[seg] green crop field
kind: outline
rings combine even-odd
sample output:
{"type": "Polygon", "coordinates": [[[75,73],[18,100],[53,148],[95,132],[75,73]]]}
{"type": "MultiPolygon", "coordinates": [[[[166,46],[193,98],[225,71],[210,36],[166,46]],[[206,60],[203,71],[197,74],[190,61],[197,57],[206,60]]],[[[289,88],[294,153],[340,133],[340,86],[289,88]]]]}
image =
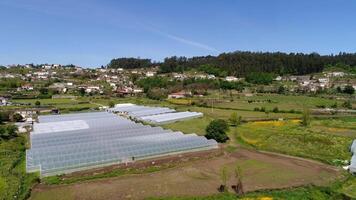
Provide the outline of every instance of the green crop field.
{"type": "MultiPolygon", "coordinates": [[[[310,127],[302,127],[297,120],[291,121],[277,121],[255,122],[247,123],[242,125],[237,128],[237,137],[239,141],[258,149],[276,152],[319,160],[331,164],[337,164],[339,160],[346,160],[350,158],[350,153],[348,152],[348,148],[352,141],[352,137],[337,134],[332,130],[336,128],[322,130],[315,128],[321,123],[328,123],[325,121],[316,121],[311,123],[310,127]]],[[[352,129],[347,129],[350,134],[355,134],[356,132],[352,129]]],[[[330,120],[334,122],[338,120],[330,120]]],[[[344,127],[343,131],[346,130],[344,127]]]]}
{"type": "Polygon", "coordinates": [[[8,141],[0,141],[0,199],[25,199],[28,197],[31,186],[32,187],[33,183],[37,181],[37,174],[26,174],[25,169],[25,148],[26,138],[22,136],[15,138],[8,141]]]}

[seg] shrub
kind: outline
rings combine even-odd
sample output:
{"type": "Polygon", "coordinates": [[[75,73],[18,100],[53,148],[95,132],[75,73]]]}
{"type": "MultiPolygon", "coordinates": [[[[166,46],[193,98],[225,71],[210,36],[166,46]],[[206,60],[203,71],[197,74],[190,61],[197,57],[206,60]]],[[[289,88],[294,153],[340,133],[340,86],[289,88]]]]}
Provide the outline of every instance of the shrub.
{"type": "Polygon", "coordinates": [[[275,113],[278,113],[279,111],[278,107],[274,107],[272,111],[275,113]]]}
{"type": "Polygon", "coordinates": [[[309,126],[310,122],[310,111],[308,109],[304,109],[302,115],[302,119],[301,124],[304,126],[309,126]]]}
{"type": "Polygon", "coordinates": [[[349,94],[351,95],[355,93],[355,88],[354,90],[353,86],[349,85],[346,85],[343,91],[344,93],[349,94]]]}
{"type": "Polygon", "coordinates": [[[13,116],[13,121],[18,122],[24,121],[23,120],[22,114],[21,116],[19,113],[15,113],[13,116]]]}
{"type": "Polygon", "coordinates": [[[115,106],[115,103],[112,101],[109,102],[109,107],[112,108],[115,106]]]}
{"type": "Polygon", "coordinates": [[[342,107],[350,109],[352,109],[352,105],[350,100],[346,101],[342,104],[342,107]]]}
{"type": "Polygon", "coordinates": [[[218,120],[214,120],[207,126],[206,131],[206,135],[204,136],[208,139],[214,139],[218,142],[223,143],[227,141],[229,139],[226,133],[226,130],[227,132],[229,128],[227,123],[226,121],[221,119],[216,119],[218,120]]]}

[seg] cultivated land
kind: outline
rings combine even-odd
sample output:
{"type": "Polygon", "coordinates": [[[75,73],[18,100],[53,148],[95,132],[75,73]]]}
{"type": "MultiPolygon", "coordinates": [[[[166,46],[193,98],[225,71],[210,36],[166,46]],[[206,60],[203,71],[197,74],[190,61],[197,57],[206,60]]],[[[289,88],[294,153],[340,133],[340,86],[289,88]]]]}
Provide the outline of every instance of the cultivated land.
{"type": "MultiPolygon", "coordinates": [[[[325,115],[325,119],[313,119],[309,127],[300,126],[301,111],[306,107],[311,108],[329,107],[336,103],[340,106],[344,100],[338,100],[318,97],[296,96],[289,96],[274,94],[254,94],[251,98],[238,94],[230,95],[226,92],[212,92],[208,97],[165,101],[159,101],[142,98],[120,98],[78,97],[74,99],[40,99],[41,106],[51,108],[59,108],[61,112],[86,111],[109,105],[110,102],[119,103],[129,102],[137,104],[163,106],[171,107],[180,111],[196,111],[204,113],[204,117],[165,125],[163,127],[187,133],[196,133],[204,136],[206,126],[214,119],[223,119],[228,120],[231,114],[235,112],[241,117],[244,123],[236,128],[230,127],[229,135],[230,141],[225,146],[225,155],[193,161],[134,170],[108,172],[104,174],[77,174],[58,182],[58,177],[42,180],[42,184],[35,186],[30,199],[106,199],[110,198],[123,199],[140,199],[150,197],[163,197],[170,200],[172,196],[194,196],[204,198],[218,193],[217,188],[221,183],[220,173],[222,166],[227,166],[230,171],[229,187],[234,181],[232,169],[238,165],[242,168],[244,188],[248,191],[267,189],[285,188],[309,185],[323,185],[328,189],[310,188],[298,188],[294,190],[272,191],[250,193],[245,197],[267,196],[284,199],[291,193],[298,199],[304,199],[312,193],[318,194],[322,191],[334,191],[356,198],[356,178],[350,176],[347,181],[342,180],[349,176],[342,172],[343,161],[349,159],[348,145],[356,135],[356,125],[355,116],[347,117],[338,114],[330,115],[325,115]],[[256,150],[274,152],[316,160],[319,162],[284,156],[258,152],[256,150]],[[337,187],[329,185],[336,180],[341,180],[337,187]],[[264,107],[266,111],[254,111],[258,108],[264,107]],[[278,106],[279,112],[271,111],[278,106]],[[278,121],[279,117],[286,120],[278,121]]],[[[24,176],[24,162],[23,149],[19,149],[12,157],[5,153],[1,154],[1,161],[9,159],[6,170],[2,173],[0,181],[0,190],[7,191],[7,196],[14,196],[20,191],[22,196],[26,194],[32,182],[36,180],[36,175],[24,176]],[[14,182],[7,182],[8,177],[16,177],[14,182]],[[24,187],[19,190],[6,190],[10,188],[24,187]],[[16,172],[13,168],[19,169],[20,173],[16,172]]],[[[21,99],[16,102],[31,104],[33,108],[37,99],[21,99]]],[[[223,199],[220,195],[211,197],[211,199],[223,199]]],[[[233,194],[225,199],[235,199],[233,194]]],[[[25,105],[16,107],[30,107],[25,105]]],[[[186,198],[190,200],[196,198],[186,198]]]]}
{"type": "Polygon", "coordinates": [[[149,197],[176,196],[204,196],[218,194],[217,187],[221,184],[220,173],[221,168],[226,166],[231,176],[228,182],[230,186],[234,184],[233,171],[236,165],[240,166],[243,172],[243,180],[245,191],[253,191],[263,189],[285,188],[307,184],[324,185],[329,183],[341,175],[338,169],[317,162],[267,153],[259,153],[253,150],[241,149],[237,152],[230,154],[205,160],[195,161],[187,163],[182,166],[151,173],[136,175],[126,175],[121,177],[105,179],[67,185],[54,186],[42,185],[37,186],[33,192],[31,199],[38,200],[51,198],[52,199],[128,199],[143,199],[149,197]]]}

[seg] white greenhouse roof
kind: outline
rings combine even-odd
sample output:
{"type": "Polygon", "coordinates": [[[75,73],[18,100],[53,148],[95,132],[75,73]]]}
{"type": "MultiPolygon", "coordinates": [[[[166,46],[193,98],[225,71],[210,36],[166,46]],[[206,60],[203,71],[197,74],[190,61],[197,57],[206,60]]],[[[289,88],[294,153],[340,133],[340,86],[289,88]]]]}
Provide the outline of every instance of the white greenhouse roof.
{"type": "Polygon", "coordinates": [[[208,140],[195,134],[185,134],[164,129],[160,127],[153,127],[134,122],[128,119],[106,112],[93,112],[86,113],[40,116],[39,123],[34,124],[34,130],[30,135],[31,149],[26,151],[26,169],[28,172],[39,171],[42,176],[56,175],[81,170],[110,165],[131,161],[177,153],[217,148],[217,144],[215,140],[208,140]]]}
{"type": "Polygon", "coordinates": [[[203,114],[198,112],[178,112],[173,109],[168,108],[164,107],[157,107],[141,106],[133,104],[118,104],[113,108],[109,109],[108,111],[116,113],[123,113],[129,116],[137,119],[143,121],[151,123],[158,124],[172,123],[172,122],[184,120],[203,116],[203,114]]]}

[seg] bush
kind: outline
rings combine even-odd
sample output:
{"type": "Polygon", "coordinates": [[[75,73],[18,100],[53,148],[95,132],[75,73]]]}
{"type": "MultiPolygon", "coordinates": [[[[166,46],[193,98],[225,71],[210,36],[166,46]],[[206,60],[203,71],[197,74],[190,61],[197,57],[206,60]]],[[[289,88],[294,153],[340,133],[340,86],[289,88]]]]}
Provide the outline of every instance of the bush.
{"type": "Polygon", "coordinates": [[[354,90],[353,86],[349,85],[346,85],[343,91],[344,93],[349,94],[351,95],[355,93],[355,88],[354,90]]]}
{"type": "Polygon", "coordinates": [[[264,84],[266,85],[272,83],[274,75],[270,73],[258,72],[253,72],[255,73],[251,73],[246,76],[246,81],[250,83],[259,84],[264,84]]]}
{"type": "Polygon", "coordinates": [[[13,118],[14,123],[15,122],[19,122],[23,121],[23,119],[22,115],[18,114],[20,113],[15,113],[12,118],[13,118]]]}
{"type": "Polygon", "coordinates": [[[112,108],[115,106],[115,103],[112,101],[109,102],[109,107],[112,108]]]}
{"type": "Polygon", "coordinates": [[[308,109],[304,109],[302,115],[302,120],[301,122],[302,126],[309,126],[310,122],[310,111],[308,109]]]}
{"type": "Polygon", "coordinates": [[[229,139],[226,133],[227,130],[228,132],[229,127],[226,121],[221,119],[216,119],[218,120],[214,120],[208,125],[206,129],[206,133],[205,137],[208,139],[213,139],[220,143],[224,143],[225,142],[229,139]]]}
{"type": "Polygon", "coordinates": [[[342,107],[350,109],[352,109],[352,105],[350,100],[346,101],[342,104],[342,107]]]}
{"type": "Polygon", "coordinates": [[[0,126],[0,139],[5,139],[5,140],[13,138],[17,136],[17,127],[14,125],[2,125],[4,126],[0,126]]]}
{"type": "Polygon", "coordinates": [[[168,95],[166,90],[161,88],[152,88],[154,89],[150,89],[147,93],[147,97],[154,100],[162,100],[166,98],[167,98],[168,95]]]}
{"type": "Polygon", "coordinates": [[[275,113],[278,113],[279,111],[278,107],[274,107],[272,111],[275,113]]]}

